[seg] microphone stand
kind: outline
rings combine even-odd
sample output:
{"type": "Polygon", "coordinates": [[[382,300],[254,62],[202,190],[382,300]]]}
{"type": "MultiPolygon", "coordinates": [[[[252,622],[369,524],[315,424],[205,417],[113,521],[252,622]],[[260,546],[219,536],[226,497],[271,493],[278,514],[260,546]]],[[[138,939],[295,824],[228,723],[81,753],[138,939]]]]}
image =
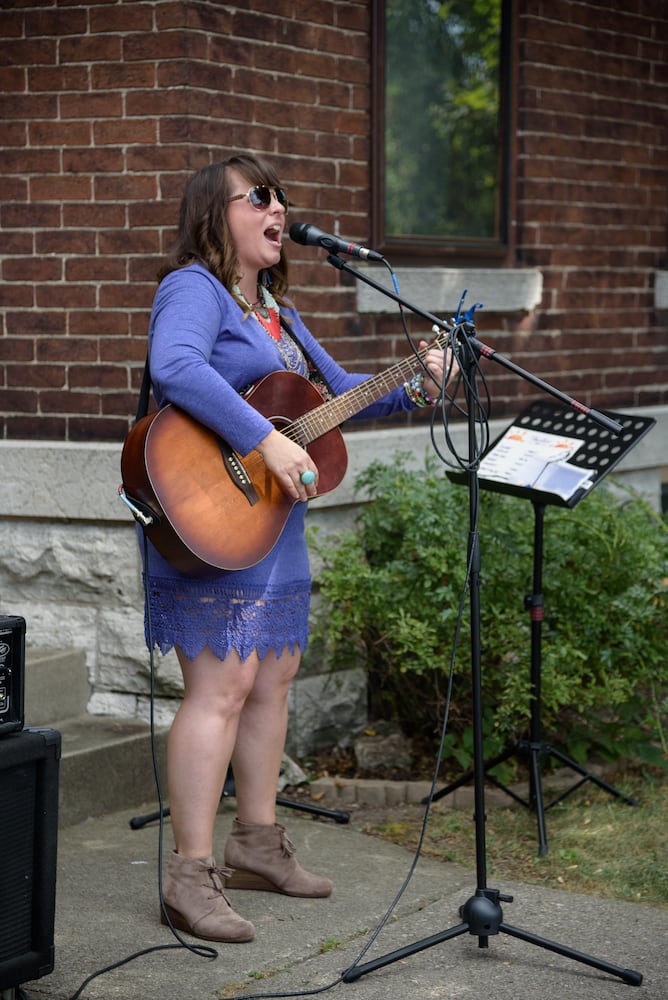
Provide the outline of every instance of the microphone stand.
{"type": "Polygon", "coordinates": [[[512,363],[476,339],[470,322],[458,323],[454,327],[405,301],[365,273],[358,271],[335,254],[329,254],[327,259],[330,264],[351,274],[439,328],[455,333],[461,349],[458,361],[463,372],[467,407],[469,460],[467,471],[469,494],[469,520],[468,555],[470,570],[470,589],[473,732],[474,742],[474,789],[477,887],[474,894],[460,908],[461,923],[363,964],[350,966],[342,975],[343,982],[353,982],[369,972],[466,933],[477,936],[479,948],[487,948],[489,936],[504,933],[618,977],[626,984],[640,986],[643,974],[597,958],[507,924],[504,920],[501,902],[512,902],[514,898],[487,887],[484,784],[485,776],[481,666],[480,571],[480,546],[477,528],[479,495],[478,464],[474,459],[476,452],[475,402],[473,384],[477,357],[481,355],[497,362],[619,435],[623,426],[600,412],[592,410],[512,363]]]}

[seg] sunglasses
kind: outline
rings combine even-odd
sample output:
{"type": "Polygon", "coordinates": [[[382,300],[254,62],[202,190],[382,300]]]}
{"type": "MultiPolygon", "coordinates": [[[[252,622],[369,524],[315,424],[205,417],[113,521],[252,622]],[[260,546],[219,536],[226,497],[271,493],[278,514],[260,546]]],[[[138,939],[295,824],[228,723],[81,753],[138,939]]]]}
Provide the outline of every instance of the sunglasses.
{"type": "Polygon", "coordinates": [[[259,210],[267,209],[271,203],[273,193],[279,204],[287,211],[288,207],[288,200],[285,190],[279,187],[271,188],[265,185],[257,185],[250,188],[247,193],[234,195],[227,200],[230,202],[247,198],[252,207],[259,210]]]}

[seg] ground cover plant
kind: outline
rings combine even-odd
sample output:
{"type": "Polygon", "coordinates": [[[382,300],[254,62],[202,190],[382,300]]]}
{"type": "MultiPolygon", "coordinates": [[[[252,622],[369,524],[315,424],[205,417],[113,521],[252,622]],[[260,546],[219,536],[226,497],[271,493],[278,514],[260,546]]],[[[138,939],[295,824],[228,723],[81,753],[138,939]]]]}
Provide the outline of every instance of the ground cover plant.
{"type": "MultiPolygon", "coordinates": [[[[369,718],[396,720],[407,735],[437,746],[442,730],[453,641],[459,621],[459,640],[454,657],[454,681],[442,765],[449,777],[471,766],[472,739],[468,599],[463,600],[469,525],[468,490],[449,480],[440,464],[430,458],[417,476],[405,455],[396,455],[390,464],[375,462],[358,478],[357,486],[364,499],[355,528],[335,540],[314,537],[320,565],[316,580],[317,606],[314,641],[333,665],[363,663],[369,678],[369,718]]],[[[544,525],[541,723],[544,735],[578,761],[631,759],[659,769],[667,759],[668,659],[668,531],[665,519],[640,498],[614,483],[600,485],[572,510],[547,506],[544,525]]],[[[480,495],[481,580],[480,585],[484,725],[487,758],[527,735],[531,708],[530,655],[531,623],[523,601],[532,589],[533,509],[530,501],[483,490],[480,495]]]]}

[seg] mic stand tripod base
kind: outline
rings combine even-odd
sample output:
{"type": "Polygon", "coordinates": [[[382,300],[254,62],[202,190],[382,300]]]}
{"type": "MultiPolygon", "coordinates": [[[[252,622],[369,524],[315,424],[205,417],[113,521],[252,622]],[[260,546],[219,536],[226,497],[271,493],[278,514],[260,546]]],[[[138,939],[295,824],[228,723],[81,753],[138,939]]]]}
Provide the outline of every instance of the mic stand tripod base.
{"type": "Polygon", "coordinates": [[[459,912],[464,922],[444,931],[382,956],[365,964],[351,967],[342,973],[342,981],[347,983],[355,981],[368,973],[466,933],[479,937],[479,947],[487,948],[489,936],[502,933],[618,977],[627,985],[640,986],[643,981],[642,973],[618,966],[505,923],[500,902],[512,902],[513,897],[501,895],[497,889],[478,888],[474,896],[461,906],[459,912]]]}
{"type": "MultiPolygon", "coordinates": [[[[347,824],[350,819],[350,814],[342,811],[332,810],[312,804],[304,803],[294,800],[285,798],[278,795],[276,799],[276,805],[305,812],[309,814],[332,819],[338,824],[347,824]]],[[[170,808],[164,808],[151,813],[134,817],[128,822],[131,828],[137,830],[150,823],[170,816],[170,808]]],[[[235,797],[235,785],[232,772],[229,768],[221,797],[221,802],[224,798],[235,797]]]]}
{"type": "Polygon", "coordinates": [[[488,936],[498,933],[503,920],[503,912],[499,901],[512,902],[513,896],[502,896],[498,890],[486,888],[478,888],[474,896],[461,906],[459,912],[460,916],[466,923],[470,934],[479,936],[479,947],[484,948],[488,946],[488,936]]]}
{"type": "Polygon", "coordinates": [[[473,897],[460,907],[459,914],[464,922],[447,930],[360,966],[354,966],[344,972],[342,978],[344,982],[353,982],[366,973],[430,947],[466,933],[479,937],[479,947],[484,948],[488,946],[488,937],[493,934],[498,934],[503,918],[500,901],[512,902],[512,897],[501,895],[497,890],[486,888],[479,888],[473,897]]]}

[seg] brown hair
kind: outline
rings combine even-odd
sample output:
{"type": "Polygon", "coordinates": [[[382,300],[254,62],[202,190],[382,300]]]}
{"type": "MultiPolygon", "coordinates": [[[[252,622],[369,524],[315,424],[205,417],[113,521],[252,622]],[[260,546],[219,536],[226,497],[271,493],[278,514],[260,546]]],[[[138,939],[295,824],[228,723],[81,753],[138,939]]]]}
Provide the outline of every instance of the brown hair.
{"type": "MultiPolygon", "coordinates": [[[[273,188],[281,185],[275,170],[259,157],[247,153],[234,155],[200,169],[189,179],[181,202],[176,243],[158,274],[159,281],[173,271],[199,261],[230,291],[239,278],[236,249],[229,232],[225,211],[231,192],[227,168],[235,168],[253,185],[264,184],[273,188]]],[[[265,271],[265,279],[277,301],[282,302],[288,287],[287,260],[281,249],[280,261],[265,271]]]]}

